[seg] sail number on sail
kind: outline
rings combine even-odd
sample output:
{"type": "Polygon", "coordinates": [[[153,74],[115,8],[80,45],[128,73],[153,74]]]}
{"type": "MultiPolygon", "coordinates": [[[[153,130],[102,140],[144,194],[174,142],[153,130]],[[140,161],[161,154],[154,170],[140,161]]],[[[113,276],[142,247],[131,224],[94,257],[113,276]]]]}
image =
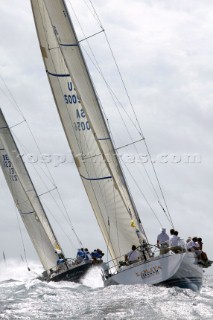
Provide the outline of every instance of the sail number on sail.
{"type": "Polygon", "coordinates": [[[4,154],[2,155],[3,159],[3,165],[7,168],[9,168],[9,176],[11,181],[16,181],[18,180],[17,177],[15,170],[13,167],[11,162],[7,154],[4,154]]]}
{"type": "Polygon", "coordinates": [[[77,108],[82,105],[80,105],[80,100],[78,97],[71,81],[67,82],[67,87],[70,93],[68,94],[64,94],[64,100],[66,104],[76,105],[77,107],[75,112],[76,114],[76,122],[73,123],[74,127],[75,130],[78,131],[90,130],[90,127],[85,114],[82,108],[77,108]]]}
{"type": "Polygon", "coordinates": [[[75,130],[81,131],[81,130],[85,131],[83,130],[90,130],[90,127],[88,121],[84,121],[86,120],[85,118],[86,116],[83,110],[84,109],[76,109],[76,116],[77,120],[80,120],[76,122],[74,122],[74,126],[75,130]]]}

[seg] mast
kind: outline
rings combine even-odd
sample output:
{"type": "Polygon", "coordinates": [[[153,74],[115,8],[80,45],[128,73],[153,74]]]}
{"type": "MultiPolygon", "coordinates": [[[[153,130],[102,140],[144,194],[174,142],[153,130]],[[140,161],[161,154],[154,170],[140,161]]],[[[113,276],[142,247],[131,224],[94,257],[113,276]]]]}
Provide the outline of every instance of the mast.
{"type": "Polygon", "coordinates": [[[58,256],[55,251],[59,246],[58,242],[49,222],[45,212],[35,189],[25,165],[21,157],[17,146],[1,110],[0,108],[0,165],[13,198],[16,206],[22,219],[33,244],[43,266],[45,270],[47,270],[55,266],[58,256]]]}
{"type": "Polygon", "coordinates": [[[141,243],[142,239],[146,238],[137,212],[129,191],[108,130],[95,90],[80,48],[78,40],[64,1],[60,0],[31,0],[33,12],[42,55],[51,87],[64,130],[80,175],[106,243],[113,259],[128,252],[133,244],[138,245],[141,243]]]}

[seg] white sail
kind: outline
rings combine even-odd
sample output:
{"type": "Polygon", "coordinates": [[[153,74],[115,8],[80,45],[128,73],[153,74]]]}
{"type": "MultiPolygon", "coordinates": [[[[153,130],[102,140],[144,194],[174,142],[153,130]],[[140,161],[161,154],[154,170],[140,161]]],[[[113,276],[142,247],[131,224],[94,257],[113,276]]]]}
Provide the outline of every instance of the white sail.
{"type": "Polygon", "coordinates": [[[139,246],[143,231],[139,217],[128,191],[106,124],[88,72],[82,55],[81,50],[64,1],[60,0],[31,0],[32,7],[42,55],[51,87],[62,123],[78,169],[85,188],[107,245],[113,259],[129,251],[133,243],[139,246]]]}
{"type": "Polygon", "coordinates": [[[8,126],[0,109],[0,165],[2,169],[9,188],[15,203],[38,255],[45,270],[47,270],[55,266],[58,256],[55,251],[59,246],[56,238],[52,230],[40,201],[21,156],[8,126]]]}

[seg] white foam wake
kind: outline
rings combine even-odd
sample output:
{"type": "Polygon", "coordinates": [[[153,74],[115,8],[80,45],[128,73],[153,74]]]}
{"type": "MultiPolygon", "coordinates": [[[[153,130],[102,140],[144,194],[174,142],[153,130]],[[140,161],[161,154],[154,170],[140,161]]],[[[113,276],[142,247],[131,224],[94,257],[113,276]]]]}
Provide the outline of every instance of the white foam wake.
{"type": "Polygon", "coordinates": [[[37,278],[37,276],[41,274],[43,270],[40,264],[39,264],[34,261],[30,261],[29,263],[30,271],[28,269],[26,263],[10,259],[12,260],[7,260],[7,262],[0,262],[0,281],[11,280],[24,281],[31,280],[37,278]]]}
{"type": "Polygon", "coordinates": [[[81,283],[86,286],[93,288],[96,288],[103,287],[103,281],[101,275],[101,267],[96,266],[89,269],[89,270],[83,278],[82,277],[81,283]]]}

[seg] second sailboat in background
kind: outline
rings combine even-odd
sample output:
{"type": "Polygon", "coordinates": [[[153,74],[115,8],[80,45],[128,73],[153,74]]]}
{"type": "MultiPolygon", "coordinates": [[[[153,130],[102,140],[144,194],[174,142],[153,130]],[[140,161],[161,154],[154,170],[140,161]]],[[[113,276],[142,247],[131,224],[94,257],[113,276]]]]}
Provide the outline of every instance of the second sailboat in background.
{"type": "Polygon", "coordinates": [[[7,183],[16,206],[32,242],[45,271],[40,279],[50,281],[58,281],[62,280],[78,282],[91,266],[93,262],[89,261],[74,259],[66,259],[53,230],[31,179],[27,169],[19,152],[18,148],[1,110],[0,108],[0,164],[7,183]]]}

